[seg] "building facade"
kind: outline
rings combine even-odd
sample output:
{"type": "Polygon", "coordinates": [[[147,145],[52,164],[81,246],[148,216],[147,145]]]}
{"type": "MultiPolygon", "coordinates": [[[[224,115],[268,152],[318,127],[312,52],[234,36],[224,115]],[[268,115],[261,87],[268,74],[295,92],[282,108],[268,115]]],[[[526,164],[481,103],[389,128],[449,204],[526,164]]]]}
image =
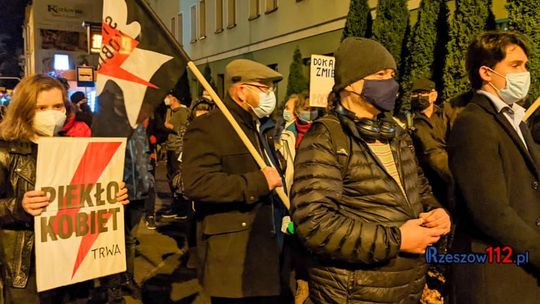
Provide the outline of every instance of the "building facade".
{"type": "MultiPolygon", "coordinates": [[[[149,0],[158,14],[169,28],[201,71],[210,68],[212,79],[219,95],[223,96],[223,88],[224,66],[233,59],[244,58],[255,60],[270,66],[284,75],[284,80],[278,85],[277,96],[279,102],[283,102],[286,94],[287,79],[294,49],[298,47],[304,57],[306,77],[308,73],[308,58],[313,54],[332,54],[339,44],[350,4],[350,0],[149,0]]],[[[493,11],[502,28],[506,19],[505,0],[493,0],[493,11]]],[[[410,0],[408,4],[411,14],[411,23],[415,22],[421,0],[410,0]]],[[[200,84],[191,76],[190,84],[194,97],[201,92],[200,84]]],[[[377,0],[368,0],[375,19],[377,0]]],[[[448,1],[450,12],[454,10],[456,1],[448,1]]]]}

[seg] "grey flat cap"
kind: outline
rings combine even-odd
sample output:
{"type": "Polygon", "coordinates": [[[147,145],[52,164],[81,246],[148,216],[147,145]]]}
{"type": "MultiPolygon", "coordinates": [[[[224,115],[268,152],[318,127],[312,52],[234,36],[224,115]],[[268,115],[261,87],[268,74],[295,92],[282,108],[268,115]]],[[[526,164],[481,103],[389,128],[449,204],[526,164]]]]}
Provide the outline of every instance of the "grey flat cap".
{"type": "Polygon", "coordinates": [[[249,81],[267,81],[276,82],[282,80],[283,76],[279,73],[268,67],[260,63],[251,60],[245,59],[237,59],[230,62],[225,68],[225,88],[229,87],[233,83],[249,81]]]}

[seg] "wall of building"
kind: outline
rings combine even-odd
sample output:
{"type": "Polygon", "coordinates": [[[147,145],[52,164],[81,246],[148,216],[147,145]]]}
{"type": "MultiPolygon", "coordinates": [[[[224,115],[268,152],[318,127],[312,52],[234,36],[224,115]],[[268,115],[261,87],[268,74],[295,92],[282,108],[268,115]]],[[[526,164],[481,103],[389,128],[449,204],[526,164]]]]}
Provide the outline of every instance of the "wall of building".
{"type": "Polygon", "coordinates": [[[26,71],[27,74],[38,73],[46,73],[53,70],[53,54],[64,54],[69,55],[71,69],[74,69],[77,65],[88,64],[92,65],[97,63],[97,56],[92,56],[87,54],[86,32],[82,25],[82,21],[100,22],[102,15],[102,0],[34,0],[31,5],[27,10],[27,18],[25,26],[26,54],[28,67],[26,71]]]}
{"type": "MultiPolygon", "coordinates": [[[[265,0],[236,0],[236,19],[235,26],[227,28],[228,0],[182,0],[179,4],[178,15],[182,16],[181,35],[177,34],[186,51],[202,71],[207,64],[211,68],[212,77],[218,88],[218,93],[222,93],[222,77],[225,65],[232,60],[238,58],[246,58],[255,60],[275,68],[284,75],[284,79],[278,86],[278,100],[282,101],[285,97],[287,79],[294,49],[299,47],[305,59],[312,54],[330,54],[338,47],[350,3],[350,0],[277,0],[278,9],[265,14],[265,0]],[[219,1],[223,4],[222,31],[216,24],[216,4],[219,1]],[[252,19],[251,6],[254,1],[259,2],[259,16],[252,19]],[[200,16],[202,6],[205,11],[204,33],[201,31],[200,16]],[[196,20],[192,20],[192,10],[194,6],[196,20]],[[196,25],[194,31],[192,25],[196,25]]],[[[493,9],[496,19],[502,20],[508,17],[505,7],[506,0],[493,0],[493,9]]],[[[409,0],[408,7],[411,11],[410,19],[411,25],[416,22],[420,0],[409,0]]],[[[200,86],[196,80],[192,78],[191,85],[194,94],[200,93],[200,86]]],[[[376,18],[376,7],[378,0],[368,0],[374,18],[376,18]]],[[[165,19],[170,18],[177,7],[170,4],[170,10],[164,13],[165,19]]],[[[455,9],[455,0],[447,1],[451,15],[455,9]]],[[[149,0],[166,3],[170,0],[149,0]]],[[[306,66],[306,76],[309,71],[306,66]]]]}

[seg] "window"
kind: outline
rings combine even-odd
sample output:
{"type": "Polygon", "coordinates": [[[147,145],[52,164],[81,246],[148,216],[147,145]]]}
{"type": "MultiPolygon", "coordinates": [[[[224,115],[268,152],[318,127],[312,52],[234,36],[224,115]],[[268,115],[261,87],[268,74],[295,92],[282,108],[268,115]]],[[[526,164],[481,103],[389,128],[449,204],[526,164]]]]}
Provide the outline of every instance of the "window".
{"type": "Polygon", "coordinates": [[[265,0],[266,4],[265,13],[268,14],[273,12],[277,10],[278,9],[277,0],[265,0]]]}
{"type": "Polygon", "coordinates": [[[257,18],[260,16],[259,9],[259,0],[250,0],[250,11],[249,20],[252,20],[257,18]]]}
{"type": "Polygon", "coordinates": [[[205,0],[200,0],[199,5],[199,39],[203,39],[206,38],[206,17],[205,0]]]}
{"type": "Polygon", "coordinates": [[[193,43],[197,41],[197,10],[195,5],[191,7],[191,38],[190,42],[193,43]]]}
{"type": "Polygon", "coordinates": [[[236,26],[236,0],[227,0],[227,14],[228,18],[227,21],[227,28],[232,28],[236,26]]]}
{"type": "Polygon", "coordinates": [[[177,39],[179,41],[180,45],[183,45],[183,17],[182,13],[179,13],[178,16],[178,20],[177,25],[178,23],[177,32],[178,32],[177,39]]]}
{"type": "Polygon", "coordinates": [[[69,70],[70,68],[69,59],[69,55],[63,54],[54,54],[54,61],[53,65],[55,70],[69,70]]]}
{"type": "Polygon", "coordinates": [[[216,25],[215,33],[219,33],[223,31],[223,0],[216,0],[215,5],[215,14],[216,21],[215,19],[216,25]]]}
{"type": "Polygon", "coordinates": [[[178,37],[176,35],[176,17],[172,17],[171,19],[170,26],[170,30],[174,38],[178,37]]]}

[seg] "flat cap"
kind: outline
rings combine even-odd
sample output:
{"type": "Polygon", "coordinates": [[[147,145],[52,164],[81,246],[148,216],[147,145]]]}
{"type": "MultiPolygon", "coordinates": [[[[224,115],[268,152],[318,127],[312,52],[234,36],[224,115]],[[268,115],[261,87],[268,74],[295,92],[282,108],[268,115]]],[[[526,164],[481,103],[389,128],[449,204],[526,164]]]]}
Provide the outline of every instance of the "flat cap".
{"type": "Polygon", "coordinates": [[[431,91],[435,89],[435,83],[432,81],[424,78],[420,78],[413,81],[412,92],[419,91],[431,91]]]}
{"type": "Polygon", "coordinates": [[[245,59],[237,59],[230,62],[225,68],[225,88],[229,87],[233,83],[248,81],[267,81],[276,82],[282,80],[283,76],[279,73],[268,67],[260,63],[251,60],[245,59]]]}

